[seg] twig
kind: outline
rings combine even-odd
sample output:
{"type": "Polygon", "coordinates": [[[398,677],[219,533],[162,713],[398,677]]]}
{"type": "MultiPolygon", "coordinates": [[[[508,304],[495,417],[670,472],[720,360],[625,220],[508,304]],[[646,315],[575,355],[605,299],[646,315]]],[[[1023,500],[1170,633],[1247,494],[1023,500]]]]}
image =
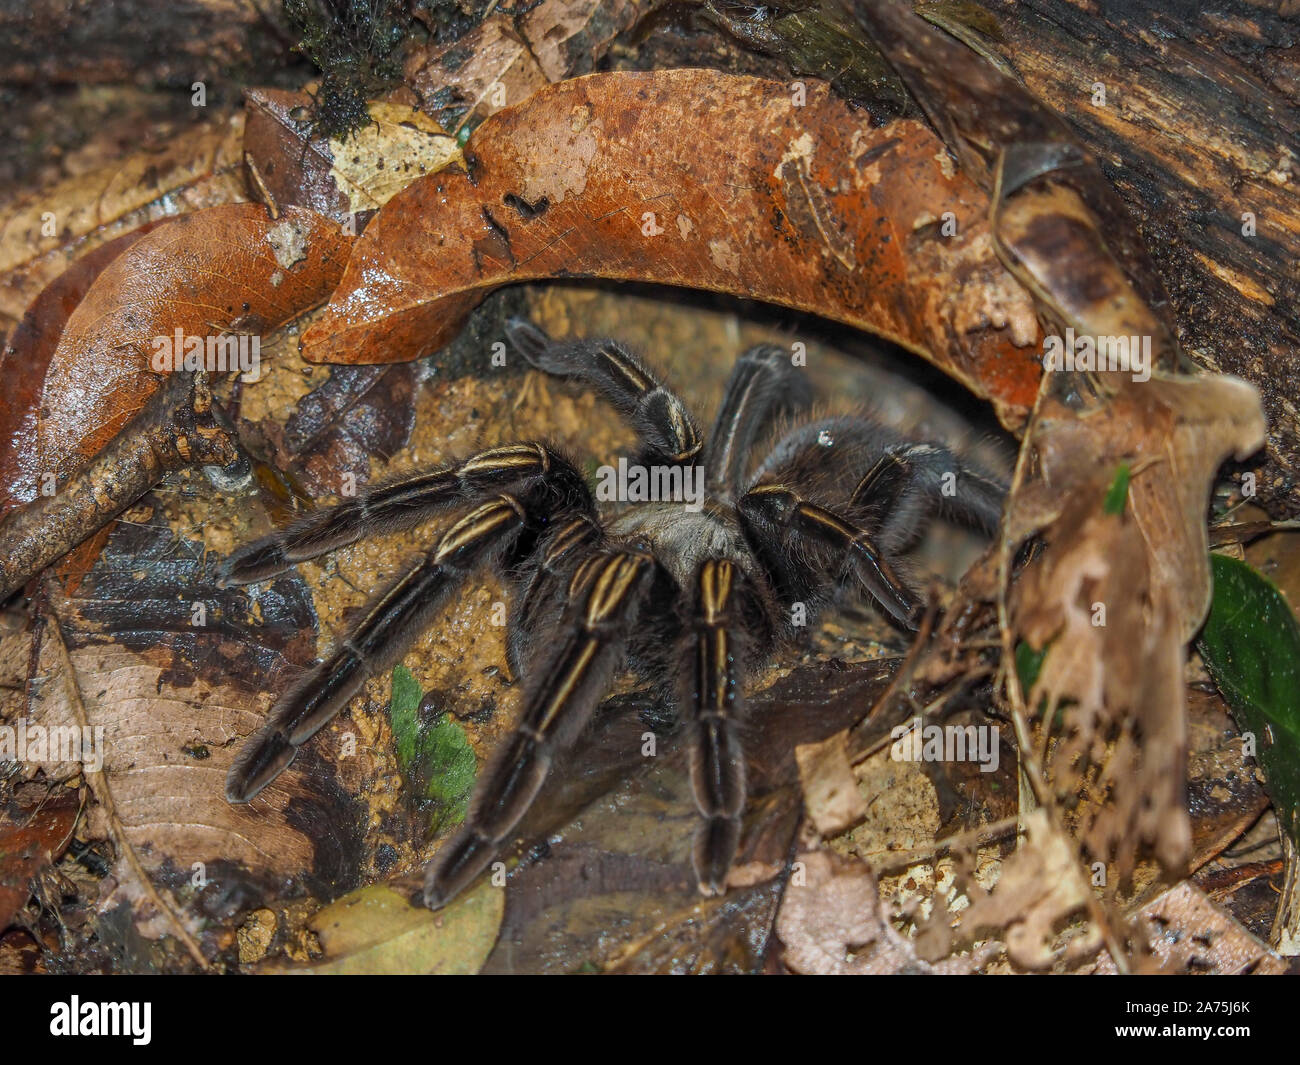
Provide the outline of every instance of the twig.
{"type": "Polygon", "coordinates": [[[990,845],[1020,831],[1019,814],[968,829],[927,846],[904,852],[886,852],[886,857],[878,862],[870,853],[862,856],[872,864],[873,870],[878,876],[904,870],[912,866],[935,859],[957,847],[971,846],[978,847],[990,845]]]}
{"type": "Polygon", "coordinates": [[[9,597],[36,574],[102,528],[170,472],[191,464],[229,466],[238,459],[238,449],[228,432],[215,421],[206,373],[174,373],[108,446],[50,496],[40,496],[8,516],[0,526],[0,538],[6,545],[0,560],[0,602],[9,597]]]}

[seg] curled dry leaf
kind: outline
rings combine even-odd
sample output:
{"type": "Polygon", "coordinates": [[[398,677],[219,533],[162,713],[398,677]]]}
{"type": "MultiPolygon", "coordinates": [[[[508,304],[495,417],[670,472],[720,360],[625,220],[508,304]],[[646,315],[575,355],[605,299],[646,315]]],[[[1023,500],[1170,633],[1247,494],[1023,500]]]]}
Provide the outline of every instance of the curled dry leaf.
{"type": "MultiPolygon", "coordinates": [[[[23,386],[27,406],[8,411],[10,466],[4,495],[30,504],[7,520],[5,531],[12,550],[0,564],[0,584],[7,595],[43,567],[92,535],[170,469],[193,461],[223,466],[235,461],[234,446],[214,418],[206,377],[201,374],[172,375],[171,368],[258,371],[261,336],[321,302],[337,279],[351,239],[320,215],[293,207],[273,222],[261,206],[241,203],[182,216],[134,240],[100,270],[68,317],[47,366],[22,366],[44,380],[23,386]]],[[[52,294],[76,297],[81,289],[76,280],[52,294]]],[[[45,342],[29,344],[43,358],[45,342]]],[[[55,328],[61,315],[46,315],[55,328]]]]}
{"type": "Polygon", "coordinates": [[[577,275],[664,283],[718,291],[808,310],[881,334],[926,357],[994,403],[1006,424],[1020,425],[1032,403],[1041,370],[1035,352],[1040,334],[1031,299],[998,262],[987,226],[988,200],[974,184],[953,171],[939,141],[921,124],[904,120],[876,130],[821,86],[808,85],[805,106],[794,106],[789,85],[699,70],[593,75],[552,86],[483,123],[473,140],[468,174],[444,173],[412,183],[381,210],[358,241],[339,289],[322,317],[303,335],[303,354],[312,361],[375,362],[411,359],[446,344],[487,291],[513,281],[577,275]],[[703,115],[718,126],[714,136],[682,137],[703,115]],[[957,233],[944,237],[941,213],[952,211],[957,233]]]}
{"type": "Polygon", "coordinates": [[[1116,860],[1121,876],[1132,872],[1141,846],[1149,844],[1166,867],[1181,871],[1188,859],[1191,838],[1183,796],[1186,713],[1183,671],[1187,644],[1208,610],[1208,561],[1204,515],[1215,470],[1228,455],[1244,457],[1263,443],[1264,424],[1254,387],[1231,378],[1180,380],[1159,376],[1143,384],[1121,381],[1110,401],[1082,414],[1051,398],[1043,400],[1027,441],[1038,457],[1042,477],[1014,494],[1006,525],[1012,544],[1040,530],[1047,547],[1021,575],[1012,596],[1012,628],[1036,650],[1048,650],[1027,704],[1045,723],[1040,743],[1045,749],[1059,708],[1064,714],[1061,744],[1052,761],[1059,769],[1058,792],[1073,795],[1091,765],[1103,770],[1093,786],[1108,801],[1081,833],[1092,860],[1116,860]],[[1110,513],[1104,505],[1108,487],[1122,464],[1133,470],[1121,513],[1110,513]]]}
{"type": "Polygon", "coordinates": [[[239,204],[201,210],[175,219],[136,240],[99,274],[69,318],[47,369],[35,435],[22,445],[34,449],[38,469],[62,481],[103,448],[163,382],[165,375],[150,368],[157,338],[199,338],[208,350],[218,338],[247,333],[259,337],[323,301],[338,279],[351,241],[337,226],[311,211],[289,208],[279,221],[271,221],[261,205],[239,204]]]}
{"type": "Polygon", "coordinates": [[[913,943],[893,927],[884,911],[876,878],[868,864],[821,850],[798,854],[795,867],[801,871],[787,888],[776,923],[776,932],[784,947],[783,960],[790,969],[801,974],[837,975],[967,973],[975,969],[972,959],[958,956],[933,964],[918,957],[913,943]]]}
{"type": "Polygon", "coordinates": [[[79,259],[40,292],[0,350],[0,373],[6,382],[7,403],[0,407],[0,516],[17,505],[35,498],[39,484],[37,456],[33,445],[46,372],[68,318],[103,270],[123,251],[159,223],[150,223],[100,246],[79,259]]]}

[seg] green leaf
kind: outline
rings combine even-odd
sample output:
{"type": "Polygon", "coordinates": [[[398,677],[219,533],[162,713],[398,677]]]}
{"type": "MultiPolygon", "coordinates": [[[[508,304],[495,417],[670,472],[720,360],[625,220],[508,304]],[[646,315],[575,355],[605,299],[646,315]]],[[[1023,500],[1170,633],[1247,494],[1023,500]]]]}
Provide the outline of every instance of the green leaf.
{"type": "Polygon", "coordinates": [[[420,738],[419,757],[421,774],[426,782],[424,796],[437,805],[431,820],[434,831],[464,821],[476,777],[477,759],[464,730],[451,715],[444,715],[440,720],[424,731],[420,738]]]}
{"type": "Polygon", "coordinates": [[[419,711],[423,696],[421,686],[409,669],[399,664],[392,673],[392,696],[389,713],[400,768],[423,805],[430,807],[430,825],[434,832],[464,821],[477,770],[477,759],[464,730],[452,716],[445,714],[433,722],[421,725],[419,711]]]}
{"type": "Polygon", "coordinates": [[[1247,564],[1222,555],[1210,555],[1214,586],[1210,614],[1197,644],[1208,669],[1232,709],[1240,727],[1256,736],[1257,757],[1267,776],[1267,787],[1281,822],[1293,839],[1300,843],[1300,629],[1292,609],[1275,586],[1247,564]]]}
{"type": "Polygon", "coordinates": [[[1130,479],[1130,467],[1125,463],[1121,463],[1114,479],[1108,490],[1103,504],[1105,513],[1113,515],[1122,515],[1127,498],[1130,479]]]}
{"type": "Polygon", "coordinates": [[[402,665],[394,667],[392,678],[392,694],[389,711],[390,723],[396,742],[396,749],[401,769],[405,773],[415,759],[419,727],[418,710],[422,697],[421,686],[409,669],[402,665]]]}
{"type": "Polygon", "coordinates": [[[1016,666],[1022,690],[1026,698],[1036,682],[1047,653],[1046,647],[1041,651],[1036,651],[1029,645],[1027,641],[1021,640],[1017,645],[1015,652],[1016,666]]]}

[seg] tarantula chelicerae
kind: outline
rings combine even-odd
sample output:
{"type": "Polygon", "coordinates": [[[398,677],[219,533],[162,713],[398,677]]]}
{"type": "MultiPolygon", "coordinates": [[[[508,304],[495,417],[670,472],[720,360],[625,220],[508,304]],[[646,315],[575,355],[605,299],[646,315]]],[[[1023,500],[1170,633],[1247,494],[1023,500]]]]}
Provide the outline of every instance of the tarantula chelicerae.
{"type": "Polygon", "coordinates": [[[738,359],[707,443],[682,401],[623,347],[610,340],[555,342],[526,321],[512,320],[506,329],[511,342],[537,369],[588,383],[630,421],[638,436],[640,468],[704,478],[702,500],[639,502],[604,515],[575,465],[546,443],[516,443],[486,450],[460,462],[382,483],[237,551],[222,567],[225,583],[257,582],[376,531],[412,528],[453,506],[473,507],[443,532],[425,558],[374,603],[332,656],[276,703],[265,728],[244,747],[228,777],[227,799],[246,803],[289,765],[299,747],[346,705],[369,676],[393,663],[473,568],[495,563],[514,591],[508,627],[510,667],[524,682],[520,722],[477,790],[466,824],[430,867],[424,896],[429,907],[442,906],[483,871],[534,800],[557,750],[576,738],[625,661],[646,677],[669,676],[693,746],[691,781],[702,820],[693,853],[700,891],[720,894],[737,848],[747,775],[739,738],[746,677],[769,657],[778,639],[840,594],[866,596],[902,629],[915,628],[921,603],[897,561],[936,511],[992,532],[1005,488],[937,444],[910,441],[860,415],[808,419],[809,387],[788,353],[772,345],[755,346],[738,359]],[[750,461],[756,444],[771,434],[776,440],[760,463],[750,461]],[[776,435],[776,422],[793,418],[793,428],[776,435]]]}

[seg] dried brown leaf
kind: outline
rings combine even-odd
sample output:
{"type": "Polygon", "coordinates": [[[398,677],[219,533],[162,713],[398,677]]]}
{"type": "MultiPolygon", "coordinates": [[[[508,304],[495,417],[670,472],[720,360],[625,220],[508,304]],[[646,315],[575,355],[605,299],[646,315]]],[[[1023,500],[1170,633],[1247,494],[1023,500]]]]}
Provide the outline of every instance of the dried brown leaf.
{"type": "Polygon", "coordinates": [[[444,173],[414,182],[381,209],[358,242],[343,281],[324,315],[304,333],[303,352],[312,361],[383,362],[414,358],[446,343],[486,292],[509,282],[574,274],[704,288],[814,311],[885,336],[924,356],[995,403],[1006,424],[1020,424],[1032,401],[1041,369],[1035,350],[1039,334],[1031,300],[998,262],[987,227],[988,199],[951,167],[936,138],[917,122],[900,121],[876,130],[817,84],[808,84],[805,105],[797,107],[788,85],[697,70],[595,75],[552,86],[486,121],[474,135],[469,174],[444,173]],[[715,127],[713,136],[681,137],[703,113],[715,127]],[[952,211],[958,231],[942,236],[940,213],[952,211]]]}
{"type": "Polygon", "coordinates": [[[0,215],[0,315],[18,320],[40,292],[82,256],[144,224],[188,211],[247,200],[242,177],[243,115],[218,126],[204,126],[179,135],[154,148],[143,150],[47,188],[39,189],[5,206],[0,215]]]}
{"type": "MultiPolygon", "coordinates": [[[[527,43],[515,29],[513,20],[502,14],[494,14],[454,42],[411,49],[405,63],[405,81],[420,99],[421,107],[446,129],[453,132],[467,125],[472,128],[484,119],[507,106],[517,105],[550,82],[527,43]]],[[[555,7],[553,2],[541,8],[555,7]]]]}
{"type": "Polygon", "coordinates": [[[1037,809],[1024,815],[1025,838],[1015,852],[1004,862],[998,882],[990,894],[971,886],[971,905],[962,918],[962,930],[969,936],[984,928],[1002,929],[1010,959],[1025,969],[1045,969],[1053,964],[1064,947],[1066,960],[1086,958],[1101,946],[1101,930],[1091,923],[1067,939],[1061,935],[1066,925],[1077,923],[1092,907],[1092,888],[1078,863],[1074,843],[1054,824],[1045,810],[1037,809]]]}
{"type": "MultiPolygon", "coordinates": [[[[1157,972],[1232,975],[1250,974],[1263,975],[1285,973],[1287,968],[1286,962],[1271,951],[1266,944],[1248,932],[1238,921],[1218,907],[1194,884],[1184,881],[1144,906],[1136,918],[1137,925],[1145,934],[1151,953],[1144,959],[1143,970],[1157,972]]],[[[1112,974],[1117,970],[1110,955],[1104,952],[1090,971],[1100,974],[1112,974]]]]}
{"type": "Polygon", "coordinates": [[[972,958],[956,956],[934,964],[919,958],[915,944],[893,927],[883,909],[876,879],[867,863],[841,858],[825,850],[800,853],[796,860],[796,874],[785,894],[775,928],[784,948],[782,957],[787,967],[800,974],[837,975],[964,973],[975,971],[972,958]]]}
{"type": "Polygon", "coordinates": [[[861,797],[846,747],[847,734],[841,731],[823,742],[798,746],[795,751],[803,792],[805,808],[819,834],[827,838],[837,835],[862,820],[867,811],[865,800],[861,797]]]}
{"type": "Polygon", "coordinates": [[[343,140],[312,136],[311,98],[304,93],[259,88],[245,93],[248,110],[244,147],[255,194],[275,212],[287,206],[303,207],[342,222],[352,215],[375,211],[412,180],[462,160],[457,140],[414,106],[374,100],[367,105],[370,121],[343,140]]]}
{"type": "Polygon", "coordinates": [[[46,372],[35,436],[24,445],[35,449],[37,470],[63,480],[104,447],[166,378],[151,368],[157,337],[216,337],[229,332],[262,335],[323,301],[339,277],[351,241],[334,224],[311,212],[290,207],[278,222],[269,219],[260,204],[235,204],[182,215],[138,239],[103,269],[68,320],[46,372]]]}
{"type": "Polygon", "coordinates": [[[13,806],[0,813],[0,933],[8,928],[19,910],[31,895],[31,880],[58,858],[71,840],[74,826],[81,808],[80,798],[76,790],[64,790],[33,807],[13,806]]]}

